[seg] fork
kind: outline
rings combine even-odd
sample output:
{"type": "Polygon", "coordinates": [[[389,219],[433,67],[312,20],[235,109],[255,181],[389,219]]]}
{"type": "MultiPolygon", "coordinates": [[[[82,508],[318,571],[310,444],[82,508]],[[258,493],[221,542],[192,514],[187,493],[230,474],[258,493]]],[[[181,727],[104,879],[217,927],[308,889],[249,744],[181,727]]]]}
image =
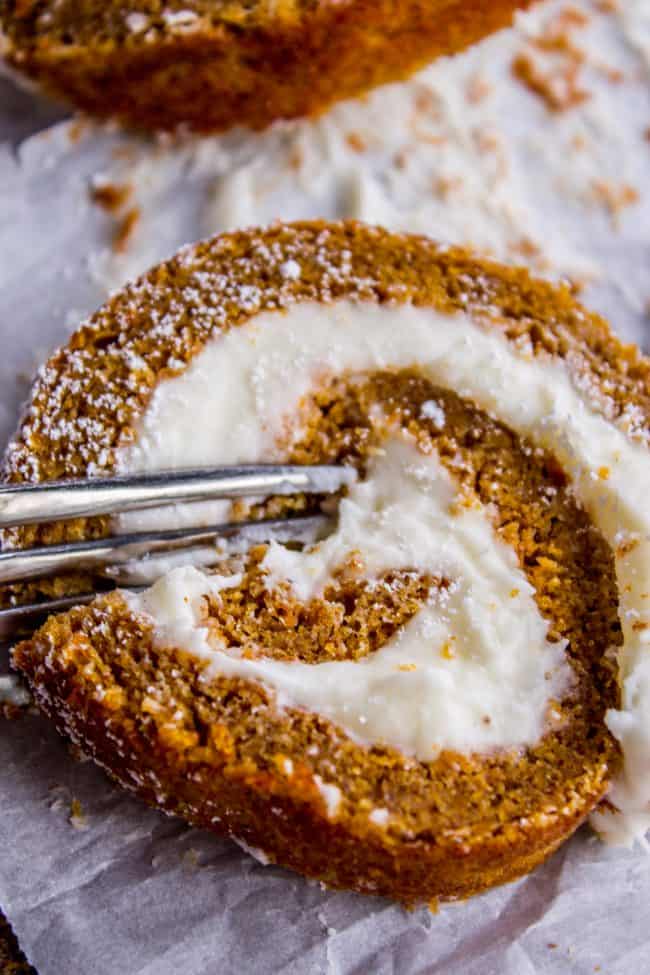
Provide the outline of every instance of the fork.
{"type": "MultiPolygon", "coordinates": [[[[0,488],[0,528],[17,527],[32,524],[161,507],[181,503],[240,498],[263,498],[271,495],[312,494],[331,494],[352,483],[356,475],[354,469],[332,465],[244,465],[233,467],[204,468],[81,480],[58,481],[35,485],[6,485],[0,488]]],[[[236,538],[258,543],[270,540],[308,542],[317,540],[331,521],[326,514],[317,514],[276,519],[234,522],[202,527],[128,533],[90,541],[43,546],[22,550],[11,550],[0,553],[0,584],[36,579],[66,571],[83,570],[106,576],[114,582],[119,578],[119,568],[164,553],[192,550],[236,538]]],[[[92,601],[97,592],[12,607],[0,611],[0,638],[7,638],[50,613],[92,601]]]]}

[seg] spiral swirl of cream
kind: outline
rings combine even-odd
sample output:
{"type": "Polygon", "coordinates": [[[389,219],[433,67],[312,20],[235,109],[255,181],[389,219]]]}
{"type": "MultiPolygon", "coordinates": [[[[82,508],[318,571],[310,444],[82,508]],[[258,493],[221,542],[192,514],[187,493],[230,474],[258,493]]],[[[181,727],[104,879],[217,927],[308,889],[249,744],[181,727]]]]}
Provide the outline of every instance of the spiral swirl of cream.
{"type": "MultiPolygon", "coordinates": [[[[607,723],[624,750],[624,768],[609,794],[620,813],[597,814],[597,829],[611,841],[627,841],[650,828],[650,517],[650,456],[647,448],[594,410],[559,358],[525,355],[484,322],[465,313],[444,314],[431,308],[343,301],[332,304],[299,303],[282,313],[262,313],[243,326],[210,341],[182,375],[160,383],[141,421],[136,442],[121,452],[120,467],[125,471],[277,459],[277,439],[298,403],[324,376],[414,366],[438,385],[450,387],[537,445],[553,452],[569,476],[575,495],[614,552],[624,643],[618,657],[622,695],[621,710],[608,713],[607,723]]],[[[433,598],[393,640],[363,661],[309,664],[242,657],[236,648],[214,647],[200,624],[201,596],[233,583],[232,577],[207,576],[191,565],[172,571],[145,594],[130,597],[132,608],[153,618],[159,641],[209,656],[211,672],[242,676],[262,682],[275,692],[279,706],[299,706],[325,714],[362,743],[388,743],[426,761],[441,748],[477,751],[530,744],[542,735],[549,703],[572,678],[560,644],[547,641],[547,627],[513,553],[497,537],[484,510],[450,517],[455,485],[435,457],[424,458],[403,436],[388,444],[387,451],[342,505],[337,532],[316,549],[294,555],[272,544],[265,561],[269,584],[287,580],[301,599],[321,590],[344,552],[360,549],[370,578],[387,566],[407,565],[445,572],[454,582],[446,601],[433,598]],[[450,662],[430,649],[453,636],[463,650],[450,662]]],[[[223,518],[224,510],[210,505],[199,513],[206,520],[223,518]]],[[[141,516],[121,516],[120,529],[144,524],[141,516]]],[[[197,512],[177,511],[172,514],[175,525],[197,512]]]]}

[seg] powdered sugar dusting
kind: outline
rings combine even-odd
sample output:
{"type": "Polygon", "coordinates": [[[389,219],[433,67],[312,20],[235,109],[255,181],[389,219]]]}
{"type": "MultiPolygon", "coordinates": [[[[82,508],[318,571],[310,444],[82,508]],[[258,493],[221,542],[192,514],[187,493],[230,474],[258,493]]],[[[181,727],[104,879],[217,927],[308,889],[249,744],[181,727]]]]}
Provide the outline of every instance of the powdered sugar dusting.
{"type": "MultiPolygon", "coordinates": [[[[115,468],[116,450],[132,436],[131,425],[146,407],[160,374],[181,372],[208,338],[262,311],[276,311],[290,307],[296,300],[328,303],[343,295],[363,301],[406,300],[411,288],[396,269],[388,281],[385,267],[375,266],[361,254],[341,244],[341,226],[277,228],[266,233],[223,238],[181,250],[175,260],[127,286],[122,293],[92,317],[82,331],[40,370],[18,438],[10,443],[6,459],[7,475],[27,481],[66,476],[107,473],[115,468]],[[295,262],[303,269],[300,278],[286,277],[286,266],[295,262]],[[47,450],[32,450],[31,443],[47,443],[47,450]]],[[[472,308],[499,330],[514,328],[513,340],[526,339],[526,330],[499,316],[498,282],[489,277],[458,273],[457,283],[463,290],[450,296],[450,308],[472,308]]],[[[585,347],[567,327],[558,325],[568,349],[565,359],[594,405],[612,417],[621,416],[623,405],[608,394],[606,385],[594,370],[603,368],[598,357],[585,358],[585,347]]],[[[623,421],[630,435],[647,437],[647,419],[641,410],[626,407],[623,421]]],[[[365,230],[368,247],[383,240],[381,231],[365,230]]],[[[430,250],[431,260],[445,260],[431,243],[417,245],[430,250]]]]}
{"type": "Polygon", "coordinates": [[[421,409],[421,415],[425,418],[431,420],[435,428],[442,429],[445,423],[445,416],[444,411],[438,403],[432,400],[428,400],[423,403],[421,409]]]}
{"type": "Polygon", "coordinates": [[[319,775],[314,775],[313,780],[322,796],[326,807],[328,818],[334,819],[338,813],[342,800],[342,793],[339,787],[333,784],[325,782],[319,775]]]}

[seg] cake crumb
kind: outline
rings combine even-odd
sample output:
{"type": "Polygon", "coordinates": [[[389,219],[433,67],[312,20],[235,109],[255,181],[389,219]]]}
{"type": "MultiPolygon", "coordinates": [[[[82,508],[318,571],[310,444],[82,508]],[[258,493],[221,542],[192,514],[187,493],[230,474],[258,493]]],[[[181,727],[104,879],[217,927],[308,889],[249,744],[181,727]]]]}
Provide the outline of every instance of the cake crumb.
{"type": "Polygon", "coordinates": [[[485,100],[490,94],[492,90],[492,86],[484,77],[479,74],[475,74],[469,81],[466,88],[466,95],[467,101],[471,104],[477,104],[485,100]]]}
{"type": "Polygon", "coordinates": [[[68,141],[73,145],[77,144],[81,139],[91,123],[83,117],[79,117],[74,119],[67,128],[67,133],[68,141]]]}
{"type": "Polygon", "coordinates": [[[617,225],[620,214],[624,209],[633,205],[639,201],[639,193],[637,189],[629,184],[625,183],[619,185],[603,180],[597,180],[592,183],[592,193],[596,201],[604,206],[610,217],[613,224],[617,225]]]}
{"type": "Polygon", "coordinates": [[[87,829],[89,825],[83,808],[79,799],[73,797],[70,804],[70,809],[69,822],[72,827],[77,830],[83,830],[87,829]]]}
{"type": "Polygon", "coordinates": [[[548,110],[554,113],[561,113],[589,99],[590,93],[579,87],[576,80],[577,70],[575,65],[562,71],[552,70],[546,75],[531,55],[525,52],[521,52],[512,60],[512,75],[523,84],[534,94],[543,100],[548,110]]]}
{"type": "Polygon", "coordinates": [[[455,658],[455,652],[454,647],[455,637],[451,636],[443,645],[441,651],[441,656],[447,660],[451,660],[455,658]]]}
{"type": "Polygon", "coordinates": [[[127,249],[140,219],[141,213],[139,207],[132,207],[126,214],[117,226],[112,245],[114,252],[119,253],[124,253],[127,249]]]}
{"type": "Polygon", "coordinates": [[[132,188],[130,184],[117,184],[99,179],[92,183],[90,192],[92,201],[103,209],[111,213],[114,213],[121,209],[128,199],[132,192],[132,188]]]}
{"type": "Polygon", "coordinates": [[[355,152],[362,153],[366,151],[367,147],[367,143],[359,133],[353,131],[346,134],[346,141],[349,147],[353,149],[355,152]]]}
{"type": "Polygon", "coordinates": [[[582,10],[570,5],[561,9],[545,26],[540,34],[529,39],[529,49],[521,51],[513,60],[511,67],[513,76],[544,102],[548,110],[554,113],[564,112],[582,103],[591,97],[591,93],[580,85],[579,74],[587,59],[585,53],[574,41],[571,31],[584,29],[591,20],[582,10]],[[545,66],[540,66],[539,55],[544,58],[545,66]],[[531,48],[536,52],[534,57],[531,48]]]}

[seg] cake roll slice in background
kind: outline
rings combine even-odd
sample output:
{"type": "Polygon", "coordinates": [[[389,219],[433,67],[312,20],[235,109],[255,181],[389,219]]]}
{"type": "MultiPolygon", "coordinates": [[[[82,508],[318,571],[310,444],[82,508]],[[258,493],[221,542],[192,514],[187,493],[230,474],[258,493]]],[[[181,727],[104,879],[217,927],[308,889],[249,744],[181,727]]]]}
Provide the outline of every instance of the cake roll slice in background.
{"type": "Polygon", "coordinates": [[[0,0],[0,51],[9,66],[39,83],[47,91],[96,116],[114,118],[146,130],[172,129],[182,125],[199,132],[219,131],[239,124],[261,129],[273,121],[318,113],[338,99],[354,96],[382,83],[401,79],[437,56],[453,54],[510,23],[516,10],[528,6],[531,0],[493,0],[489,3],[448,0],[346,0],[225,2],[221,0],[190,0],[162,5],[158,2],[79,3],[75,0],[43,2],[0,0]]]}

